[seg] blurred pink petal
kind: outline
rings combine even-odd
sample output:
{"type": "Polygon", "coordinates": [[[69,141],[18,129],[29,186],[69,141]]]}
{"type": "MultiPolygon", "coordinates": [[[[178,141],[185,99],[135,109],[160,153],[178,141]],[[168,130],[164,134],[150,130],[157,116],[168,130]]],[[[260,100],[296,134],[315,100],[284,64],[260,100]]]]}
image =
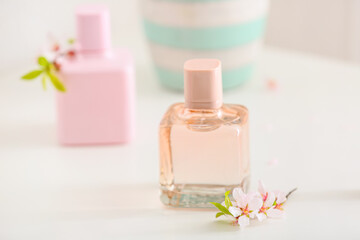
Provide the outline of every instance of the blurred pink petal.
{"type": "Polygon", "coordinates": [[[258,185],[258,190],[261,195],[265,195],[266,194],[266,190],[264,189],[266,189],[262,181],[260,179],[258,185]]]}
{"type": "Polygon", "coordinates": [[[268,162],[269,167],[270,166],[274,166],[278,164],[279,160],[278,162],[278,158],[274,158],[269,161],[268,162]]]}
{"type": "Polygon", "coordinates": [[[266,84],[268,89],[271,90],[277,90],[278,88],[278,84],[276,80],[274,79],[268,79],[266,84]]]}

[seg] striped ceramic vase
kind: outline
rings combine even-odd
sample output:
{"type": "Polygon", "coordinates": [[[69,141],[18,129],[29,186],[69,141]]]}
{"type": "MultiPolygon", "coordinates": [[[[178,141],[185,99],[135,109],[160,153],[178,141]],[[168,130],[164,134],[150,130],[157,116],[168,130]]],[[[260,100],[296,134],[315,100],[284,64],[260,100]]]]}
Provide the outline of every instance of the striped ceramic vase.
{"type": "Polygon", "coordinates": [[[153,60],[160,80],[162,84],[171,88],[183,89],[183,63],[187,60],[193,58],[216,58],[222,60],[223,76],[223,85],[224,89],[240,85],[252,77],[255,66],[255,61],[261,50],[262,40],[264,33],[269,0],[141,0],[145,32],[148,39],[153,60]]]}

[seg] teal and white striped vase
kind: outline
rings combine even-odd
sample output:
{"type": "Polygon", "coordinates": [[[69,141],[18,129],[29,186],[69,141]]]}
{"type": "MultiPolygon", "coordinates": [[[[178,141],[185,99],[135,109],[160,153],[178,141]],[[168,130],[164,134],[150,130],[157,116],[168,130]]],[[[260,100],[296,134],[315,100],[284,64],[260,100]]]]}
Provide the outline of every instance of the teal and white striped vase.
{"type": "Polygon", "coordinates": [[[159,79],[163,85],[176,89],[183,89],[183,65],[186,60],[194,58],[216,58],[222,61],[223,75],[223,89],[231,88],[240,85],[252,77],[255,67],[255,62],[261,50],[269,4],[269,0],[141,0],[144,26],[152,57],[154,62],[159,79]]]}

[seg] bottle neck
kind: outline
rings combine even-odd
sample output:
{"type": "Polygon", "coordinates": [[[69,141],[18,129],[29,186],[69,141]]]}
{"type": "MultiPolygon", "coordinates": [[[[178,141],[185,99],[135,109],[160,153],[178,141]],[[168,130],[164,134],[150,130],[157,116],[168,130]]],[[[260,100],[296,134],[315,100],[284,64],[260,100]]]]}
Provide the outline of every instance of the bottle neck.
{"type": "Polygon", "coordinates": [[[203,109],[209,110],[213,110],[220,109],[223,104],[222,101],[222,99],[218,99],[214,101],[207,102],[191,101],[188,96],[187,98],[186,96],[185,101],[185,108],[192,109],[205,110],[203,109]]]}
{"type": "Polygon", "coordinates": [[[213,116],[221,116],[222,114],[222,110],[221,112],[222,106],[218,108],[210,109],[199,109],[189,108],[185,106],[184,107],[184,114],[188,115],[192,115],[213,116]]]}

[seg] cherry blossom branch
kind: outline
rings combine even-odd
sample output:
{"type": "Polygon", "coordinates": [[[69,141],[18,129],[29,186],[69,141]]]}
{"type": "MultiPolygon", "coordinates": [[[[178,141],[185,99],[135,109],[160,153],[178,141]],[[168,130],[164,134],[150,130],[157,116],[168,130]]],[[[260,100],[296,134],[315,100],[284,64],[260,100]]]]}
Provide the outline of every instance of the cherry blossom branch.
{"type": "Polygon", "coordinates": [[[295,192],[298,188],[297,187],[288,192],[288,194],[286,196],[287,199],[293,192],[295,192]]]}
{"type": "Polygon", "coordinates": [[[234,188],[232,192],[232,197],[234,201],[231,200],[229,196],[231,191],[227,191],[225,194],[225,200],[223,203],[209,202],[212,204],[221,212],[216,213],[216,218],[223,216],[227,216],[233,219],[233,224],[238,225],[242,228],[250,224],[250,220],[255,219],[261,222],[268,218],[281,218],[285,215],[284,210],[284,205],[287,199],[297,188],[292,189],[291,191],[286,194],[280,191],[270,191],[266,189],[263,183],[259,181],[258,191],[248,193],[244,193],[241,188],[234,188]]]}

